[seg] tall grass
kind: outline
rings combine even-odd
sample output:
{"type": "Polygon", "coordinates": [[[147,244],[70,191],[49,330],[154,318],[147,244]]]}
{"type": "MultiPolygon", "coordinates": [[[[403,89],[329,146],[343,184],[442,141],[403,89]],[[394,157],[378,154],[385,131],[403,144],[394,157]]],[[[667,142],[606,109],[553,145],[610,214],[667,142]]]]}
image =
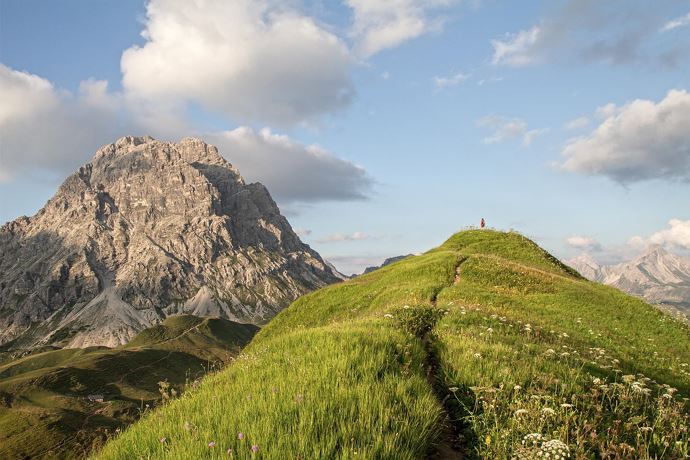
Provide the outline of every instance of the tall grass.
{"type": "Polygon", "coordinates": [[[453,236],[443,245],[423,255],[408,258],[367,275],[302,297],[265,327],[235,363],[211,377],[197,389],[151,413],[104,448],[98,458],[212,458],[230,455],[241,458],[425,458],[445,444],[459,445],[468,458],[534,458],[548,454],[552,458],[681,458],[688,453],[690,370],[690,335],[688,328],[646,304],[607,287],[588,282],[520,234],[468,230],[453,236]],[[449,419],[455,430],[444,429],[449,419]]]}

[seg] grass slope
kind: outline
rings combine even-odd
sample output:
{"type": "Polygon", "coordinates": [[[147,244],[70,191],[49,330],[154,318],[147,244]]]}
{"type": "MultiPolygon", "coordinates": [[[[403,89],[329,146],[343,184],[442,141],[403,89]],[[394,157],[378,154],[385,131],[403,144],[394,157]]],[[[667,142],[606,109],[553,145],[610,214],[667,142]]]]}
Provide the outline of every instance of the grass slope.
{"type": "Polygon", "coordinates": [[[97,459],[161,458],[350,458],[539,458],[683,458],[689,454],[690,330],[643,302],[604,285],[588,282],[520,234],[484,230],[460,232],[436,249],[302,297],[268,323],[231,366],[204,379],[198,388],[148,414],[104,447],[97,459]]]}
{"type": "Polygon", "coordinates": [[[184,315],[169,318],[160,325],[142,332],[126,346],[112,349],[102,347],[54,350],[33,354],[0,365],[0,458],[62,458],[83,457],[105,440],[109,434],[136,420],[142,412],[158,403],[162,398],[159,382],[164,381],[170,385],[164,392],[169,395],[172,390],[178,391],[204,374],[217,363],[227,363],[248,342],[257,330],[255,326],[240,324],[217,318],[200,318],[184,315]],[[104,394],[104,403],[89,402],[86,397],[91,394],[104,394]]]}

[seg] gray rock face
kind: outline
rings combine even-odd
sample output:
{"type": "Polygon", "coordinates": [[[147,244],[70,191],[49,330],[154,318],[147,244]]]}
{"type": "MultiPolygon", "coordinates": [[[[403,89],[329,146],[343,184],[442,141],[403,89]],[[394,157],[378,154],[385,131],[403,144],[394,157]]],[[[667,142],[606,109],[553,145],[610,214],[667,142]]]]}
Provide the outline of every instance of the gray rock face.
{"type": "Polygon", "coordinates": [[[685,314],[690,314],[690,260],[672,254],[659,246],[652,246],[634,260],[616,265],[600,265],[588,255],[581,255],[567,263],[580,272],[586,278],[616,287],[625,292],[643,298],[651,304],[666,306],[685,314]]]}
{"type": "Polygon", "coordinates": [[[187,138],[176,144],[158,141],[148,137],[126,137],[101,148],[91,161],[65,180],[54,197],[33,218],[22,217],[0,228],[0,344],[14,348],[56,343],[71,347],[98,345],[115,346],[126,342],[141,330],[177,313],[221,316],[238,322],[264,323],[301,294],[341,279],[340,275],[297,237],[262,184],[246,184],[236,169],[220,156],[216,148],[197,139],[187,138]]]}

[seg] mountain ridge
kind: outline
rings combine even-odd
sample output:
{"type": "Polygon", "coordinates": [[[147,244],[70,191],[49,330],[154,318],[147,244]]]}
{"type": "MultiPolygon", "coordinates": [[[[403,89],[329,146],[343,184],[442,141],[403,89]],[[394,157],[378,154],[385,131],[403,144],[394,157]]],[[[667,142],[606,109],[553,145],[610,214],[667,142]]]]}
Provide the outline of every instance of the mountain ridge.
{"type": "Polygon", "coordinates": [[[652,245],[632,260],[614,265],[599,265],[590,254],[584,254],[572,259],[568,263],[579,271],[582,275],[591,280],[616,287],[628,293],[645,299],[650,303],[669,307],[685,314],[690,314],[690,259],[675,255],[659,245],[652,245]]]}
{"type": "Polygon", "coordinates": [[[217,315],[235,321],[262,324],[300,295],[343,278],[295,234],[264,186],[258,183],[246,184],[238,171],[213,146],[194,138],[184,138],[178,143],[158,141],[150,137],[127,136],[98,149],[92,160],[67,178],[47,204],[32,217],[21,217],[0,227],[0,343],[7,347],[23,348],[51,344],[74,347],[98,345],[115,346],[125,343],[140,331],[176,314],[217,315]]]}

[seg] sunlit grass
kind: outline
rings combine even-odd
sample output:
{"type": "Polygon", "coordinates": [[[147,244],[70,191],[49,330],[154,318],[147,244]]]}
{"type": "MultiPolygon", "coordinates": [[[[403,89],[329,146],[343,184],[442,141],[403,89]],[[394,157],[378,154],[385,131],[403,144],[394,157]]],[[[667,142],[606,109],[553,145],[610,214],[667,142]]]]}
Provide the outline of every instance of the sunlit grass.
{"type": "Polygon", "coordinates": [[[610,288],[587,281],[519,234],[469,230],[453,236],[445,244],[425,254],[409,258],[353,280],[302,297],[268,324],[234,364],[204,381],[201,387],[149,415],[108,445],[100,458],[205,458],[231,455],[241,458],[421,458],[429,456],[442,444],[459,444],[465,455],[487,458],[535,458],[539,453],[574,458],[681,458],[689,453],[687,396],[690,391],[690,334],[687,327],[642,302],[610,288]],[[430,354],[438,358],[434,388],[426,377],[430,354]],[[446,411],[463,438],[447,440],[446,411]]]}

